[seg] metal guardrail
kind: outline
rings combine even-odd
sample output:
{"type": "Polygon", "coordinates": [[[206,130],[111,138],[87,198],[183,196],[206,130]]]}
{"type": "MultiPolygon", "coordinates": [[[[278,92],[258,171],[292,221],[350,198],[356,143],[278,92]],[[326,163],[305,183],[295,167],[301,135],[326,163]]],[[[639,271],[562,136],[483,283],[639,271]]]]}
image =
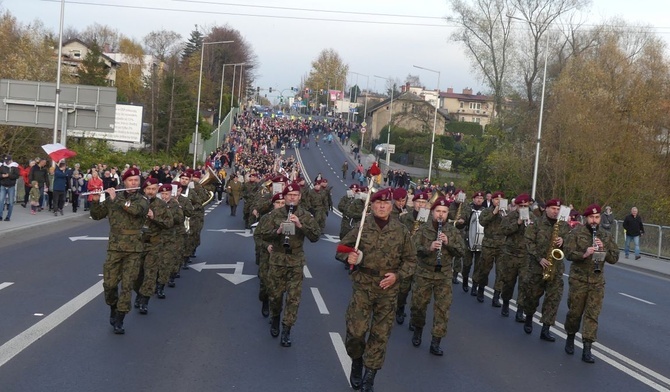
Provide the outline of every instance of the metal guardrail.
{"type": "MultiPolygon", "coordinates": [[[[653,224],[644,223],[644,233],[640,238],[640,250],[642,254],[663,259],[670,259],[670,226],[664,226],[653,224]]],[[[625,236],[623,226],[623,221],[616,220],[616,225],[613,229],[613,233],[617,244],[623,251],[624,248],[625,236]]],[[[630,244],[630,252],[633,253],[634,249],[634,245],[630,244]]]]}
{"type": "Polygon", "coordinates": [[[212,136],[207,140],[203,142],[202,154],[201,158],[204,163],[206,158],[211,152],[216,150],[216,148],[221,146],[227,135],[230,128],[231,128],[230,123],[235,115],[239,112],[239,108],[233,108],[224,119],[221,123],[220,129],[214,129],[211,134],[212,136]]]}

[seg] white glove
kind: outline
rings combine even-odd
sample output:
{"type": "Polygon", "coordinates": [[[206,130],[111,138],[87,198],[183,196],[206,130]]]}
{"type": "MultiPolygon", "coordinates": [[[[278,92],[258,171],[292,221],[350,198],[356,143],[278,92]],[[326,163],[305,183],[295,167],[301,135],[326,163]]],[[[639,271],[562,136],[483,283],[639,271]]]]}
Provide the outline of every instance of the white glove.
{"type": "Polygon", "coordinates": [[[358,250],[358,257],[356,262],[355,265],[359,265],[362,262],[363,254],[362,250],[358,250]]]}

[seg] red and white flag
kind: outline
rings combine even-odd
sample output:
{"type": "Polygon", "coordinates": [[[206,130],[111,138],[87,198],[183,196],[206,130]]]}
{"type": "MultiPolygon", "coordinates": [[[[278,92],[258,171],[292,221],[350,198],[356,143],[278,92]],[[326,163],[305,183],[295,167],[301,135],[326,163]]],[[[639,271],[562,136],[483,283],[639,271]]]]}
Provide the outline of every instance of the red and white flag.
{"type": "Polygon", "coordinates": [[[77,154],[76,152],[68,149],[60,143],[56,143],[52,144],[47,144],[42,146],[43,149],[49,156],[53,161],[58,162],[63,159],[67,159],[76,156],[77,154]]]}

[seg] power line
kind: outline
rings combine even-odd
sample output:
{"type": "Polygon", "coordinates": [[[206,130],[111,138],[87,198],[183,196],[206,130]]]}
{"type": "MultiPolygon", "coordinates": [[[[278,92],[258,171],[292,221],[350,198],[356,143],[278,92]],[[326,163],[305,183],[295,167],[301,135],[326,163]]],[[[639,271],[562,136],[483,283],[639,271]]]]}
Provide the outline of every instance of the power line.
{"type": "MultiPolygon", "coordinates": [[[[303,20],[333,22],[358,23],[367,24],[392,25],[404,26],[427,27],[453,27],[446,24],[436,24],[418,23],[365,20],[338,19],[332,18],[305,17],[277,15],[268,15],[245,13],[226,12],[209,10],[205,11],[188,9],[179,9],[156,7],[125,5],[102,3],[95,3],[83,1],[77,1],[69,0],[65,3],[79,5],[118,8],[157,11],[163,11],[200,14],[214,15],[243,16],[276,19],[303,20]]],[[[61,3],[60,0],[39,0],[45,2],[61,3]]]]}

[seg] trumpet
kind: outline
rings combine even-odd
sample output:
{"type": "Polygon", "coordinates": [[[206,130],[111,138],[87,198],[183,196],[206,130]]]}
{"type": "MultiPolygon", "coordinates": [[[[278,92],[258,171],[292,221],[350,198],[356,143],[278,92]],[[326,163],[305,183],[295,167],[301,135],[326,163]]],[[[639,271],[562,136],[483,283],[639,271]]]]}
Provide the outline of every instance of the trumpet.
{"type": "MultiPolygon", "coordinates": [[[[285,236],[283,246],[286,250],[290,249],[290,242],[289,244],[290,238],[288,233],[285,233],[285,236]]],[[[290,204],[289,207],[287,219],[287,222],[290,222],[290,219],[293,212],[294,207],[293,204],[290,204]]]]}
{"type": "MultiPolygon", "coordinates": [[[[101,190],[97,191],[94,191],[81,193],[80,196],[95,195],[99,195],[104,193],[108,190],[101,190]]],[[[118,191],[138,190],[142,188],[140,187],[131,187],[133,188],[118,189],[112,188],[118,191]]]]}

